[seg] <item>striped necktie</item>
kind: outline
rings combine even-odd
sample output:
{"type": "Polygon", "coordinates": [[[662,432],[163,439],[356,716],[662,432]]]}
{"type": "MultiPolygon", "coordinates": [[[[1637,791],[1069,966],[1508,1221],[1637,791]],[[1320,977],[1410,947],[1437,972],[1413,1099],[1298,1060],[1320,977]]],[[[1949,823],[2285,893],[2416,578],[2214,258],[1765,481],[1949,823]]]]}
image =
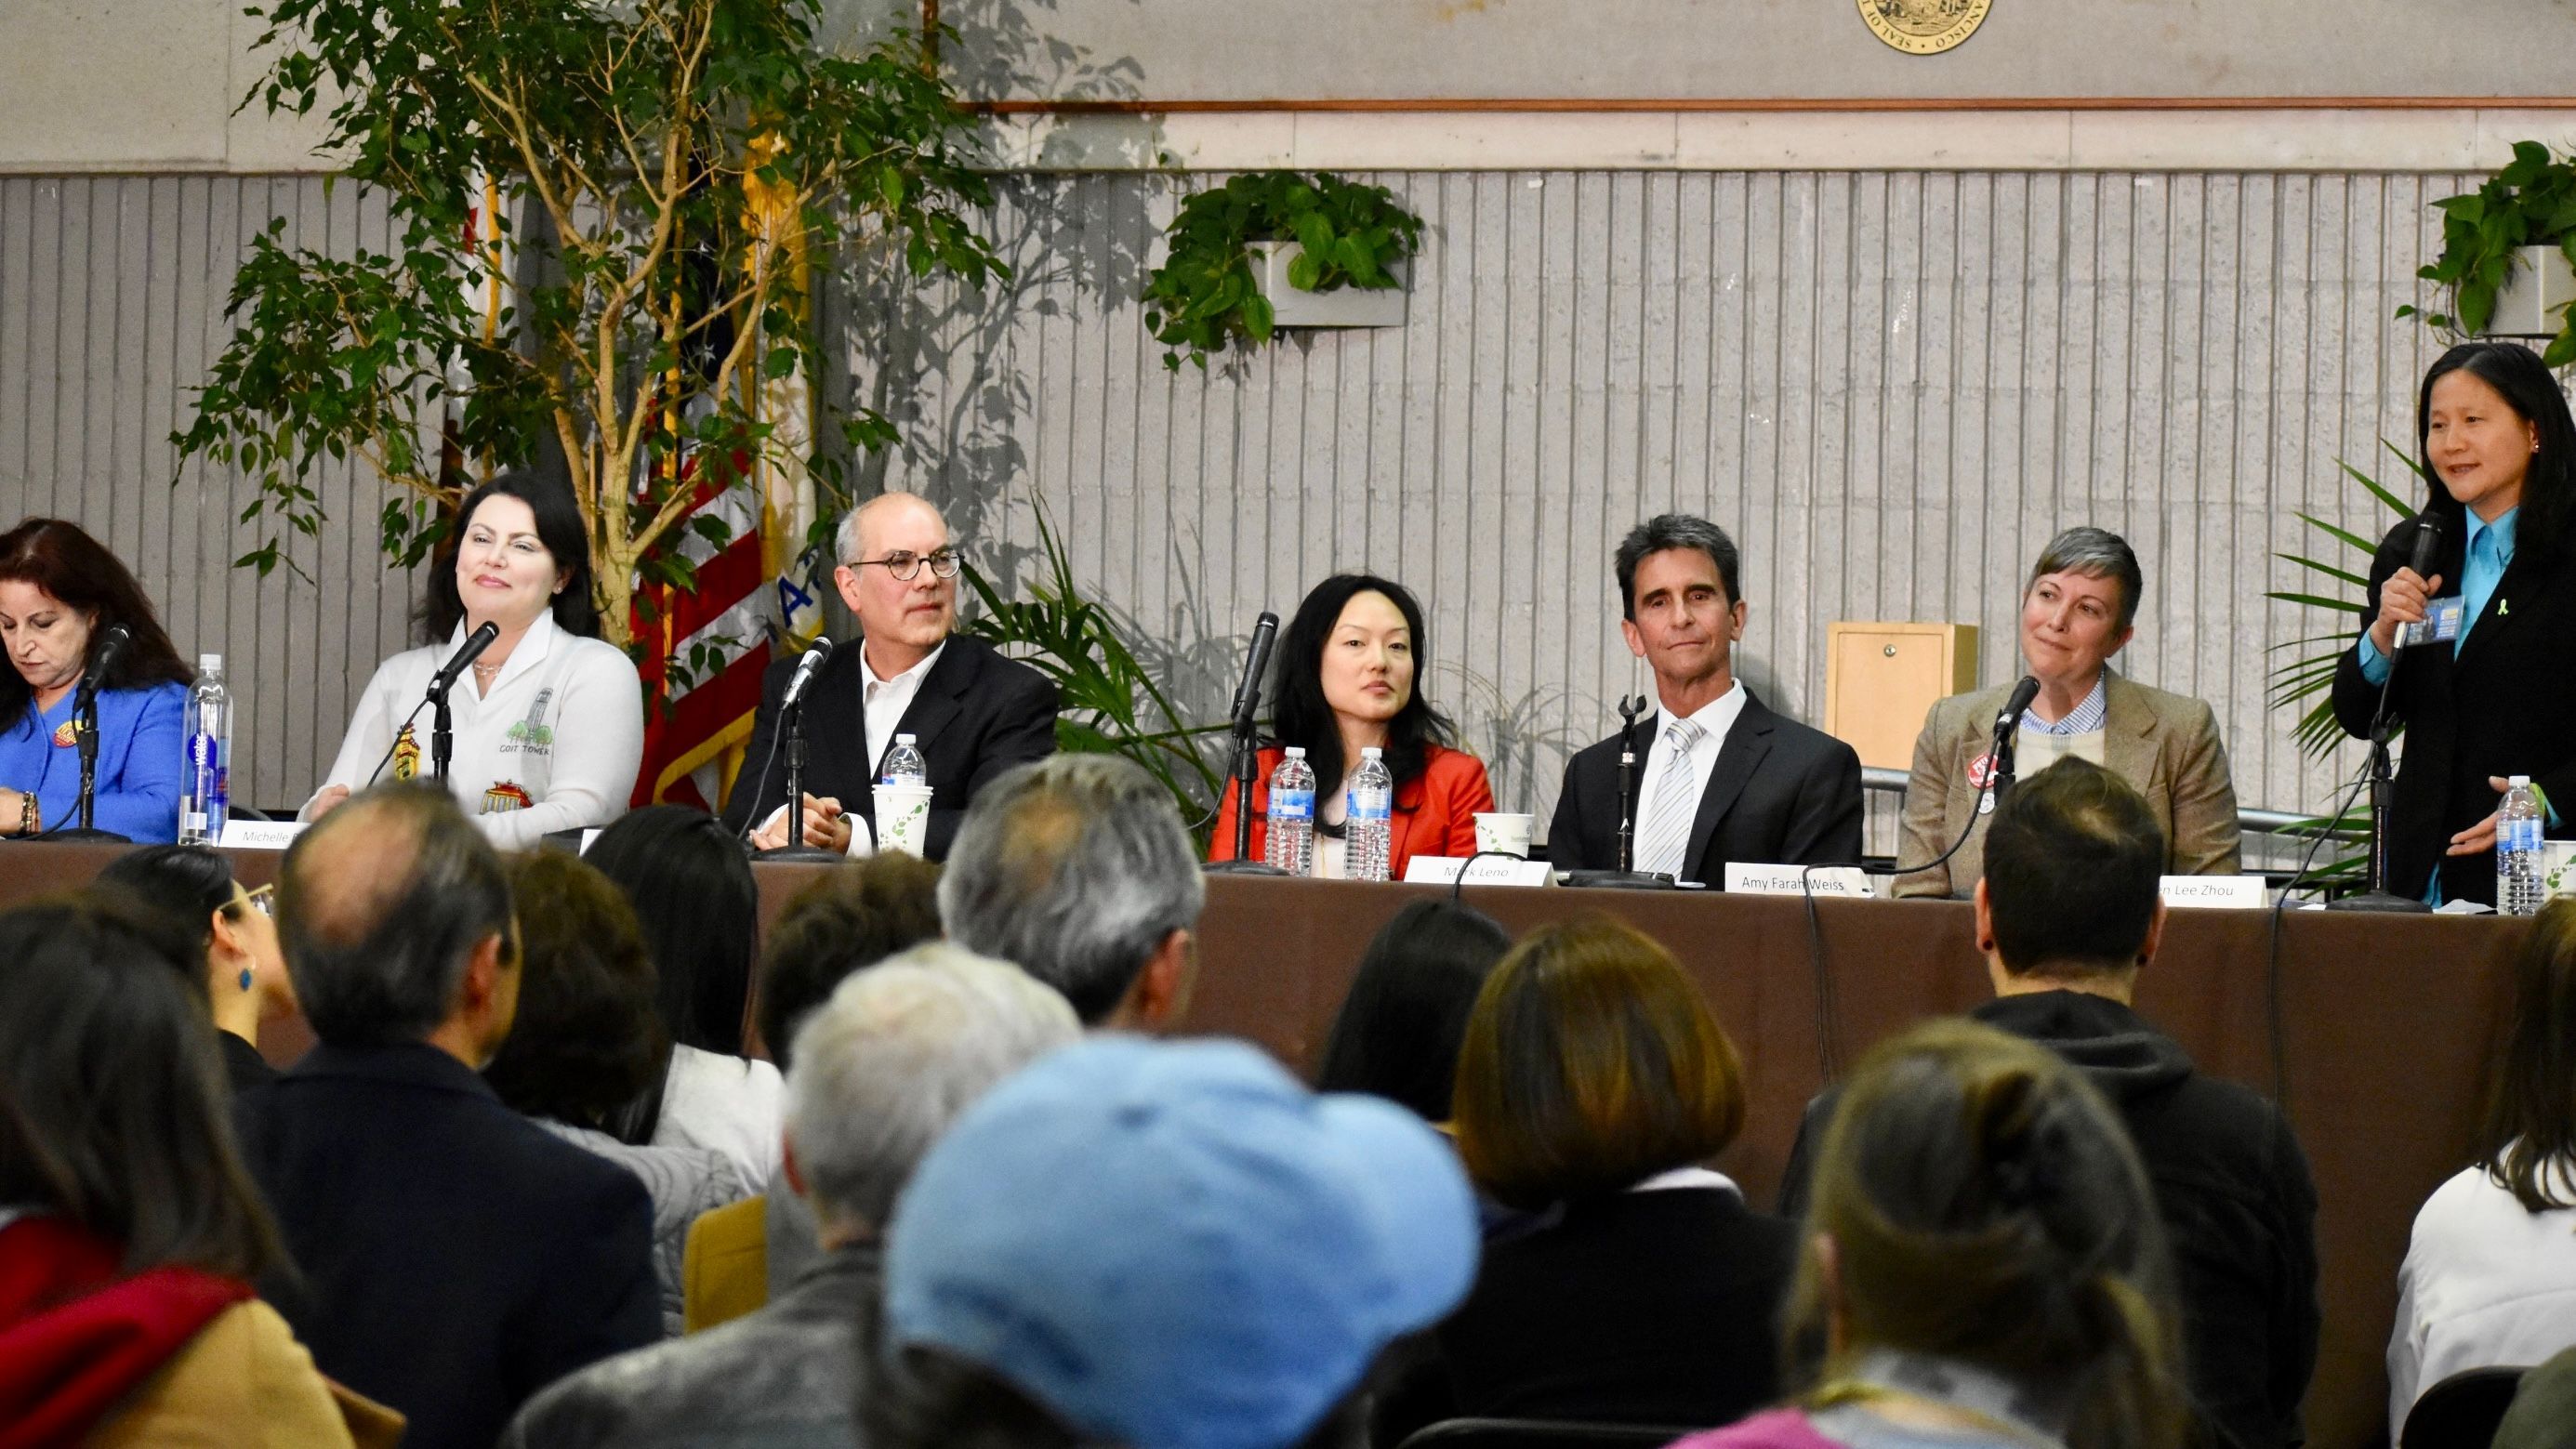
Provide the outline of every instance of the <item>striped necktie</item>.
{"type": "Polygon", "coordinates": [[[1683,868],[1688,839],[1698,803],[1692,752],[1708,731],[1687,717],[1669,721],[1662,739],[1667,756],[1657,782],[1654,798],[1648,802],[1639,832],[1640,846],[1635,858],[1637,870],[1678,876],[1683,868]]]}

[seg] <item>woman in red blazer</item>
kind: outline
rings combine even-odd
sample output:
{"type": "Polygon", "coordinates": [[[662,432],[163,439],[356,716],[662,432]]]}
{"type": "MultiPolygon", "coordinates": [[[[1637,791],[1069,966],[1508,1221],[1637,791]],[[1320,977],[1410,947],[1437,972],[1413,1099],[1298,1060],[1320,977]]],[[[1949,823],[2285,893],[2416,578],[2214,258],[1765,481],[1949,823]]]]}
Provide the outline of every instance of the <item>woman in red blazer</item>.
{"type": "MultiPolygon", "coordinates": [[[[1250,851],[1257,860],[1265,851],[1268,783],[1287,746],[1302,746],[1317,778],[1317,875],[1340,876],[1345,813],[1344,775],[1367,746],[1379,746],[1396,782],[1390,861],[1392,877],[1401,880],[1413,855],[1466,857],[1476,852],[1473,814],[1496,808],[1484,765],[1473,756],[1450,746],[1455,727],[1414,689],[1425,662],[1423,612],[1413,595],[1398,583],[1368,575],[1340,573],[1320,583],[1306,596],[1281,639],[1272,697],[1275,701],[1273,742],[1259,752],[1250,851]]],[[[1235,829],[1234,796],[1229,788],[1222,803],[1209,859],[1232,860],[1235,829]]]]}

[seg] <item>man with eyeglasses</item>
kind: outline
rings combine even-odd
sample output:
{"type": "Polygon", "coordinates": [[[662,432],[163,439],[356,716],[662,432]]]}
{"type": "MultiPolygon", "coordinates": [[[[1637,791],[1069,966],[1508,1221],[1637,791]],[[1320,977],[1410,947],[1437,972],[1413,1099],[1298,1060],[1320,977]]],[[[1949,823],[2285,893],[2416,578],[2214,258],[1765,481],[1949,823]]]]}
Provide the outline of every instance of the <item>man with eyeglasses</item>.
{"type": "MultiPolygon", "coordinates": [[[[873,787],[898,733],[912,735],[923,756],[932,796],[926,856],[943,860],[969,802],[983,784],[1011,767],[1052,754],[1059,693],[1047,678],[970,636],[953,633],[959,564],[945,520],[928,501],[910,493],[887,493],[854,508],[838,531],[837,589],[860,623],[863,638],[840,645],[815,672],[802,701],[806,749],[802,843],[860,856],[873,850],[873,787]]],[[[776,744],[779,706],[797,661],[791,655],[770,665],[743,774],[728,800],[724,819],[738,831],[748,819],[762,822],[749,838],[762,849],[792,844],[785,801],[785,758],[776,744]]]]}

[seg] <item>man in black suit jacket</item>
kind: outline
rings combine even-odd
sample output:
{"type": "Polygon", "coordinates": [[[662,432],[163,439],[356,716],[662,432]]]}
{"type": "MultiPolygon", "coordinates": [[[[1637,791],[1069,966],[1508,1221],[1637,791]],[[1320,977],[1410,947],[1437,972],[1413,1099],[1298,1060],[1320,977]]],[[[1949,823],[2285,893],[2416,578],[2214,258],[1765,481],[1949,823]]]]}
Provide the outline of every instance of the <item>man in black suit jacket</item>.
{"type": "MultiPolygon", "coordinates": [[[[1861,775],[1851,746],[1770,711],[1732,676],[1731,649],[1742,634],[1748,612],[1738,589],[1739,551],[1721,528],[1696,517],[1668,513],[1641,524],[1622,541],[1615,555],[1626,643],[1654,672],[1659,708],[1638,722],[1639,761],[1632,784],[1634,868],[1716,885],[1727,862],[1806,864],[1858,863],[1862,844],[1861,775]]],[[[1617,865],[1619,736],[1580,751],[1568,764],[1548,840],[1550,859],[1559,869],[1610,869],[1617,865]]]]}
{"type": "Polygon", "coordinates": [[[294,1267],[261,1284],[325,1374],[406,1414],[413,1449],[489,1449],[521,1402],[568,1371],[660,1338],[659,1298],[651,1260],[652,1208],[641,1181],[622,1166],[555,1138],[501,1103],[478,1074],[510,1030],[520,986],[510,897],[497,855],[445,791],[426,783],[382,787],[351,799],[301,836],[286,855],[279,891],[282,945],[301,1006],[322,1043],[278,1081],[243,1094],[236,1109],[246,1163],[274,1212],[294,1267]]]}
{"type": "MultiPolygon", "coordinates": [[[[1008,768],[1052,754],[1059,695],[1051,681],[979,640],[954,633],[957,562],[945,522],[931,504],[915,495],[889,492],[853,510],[838,532],[843,562],[834,572],[840,595],[859,619],[864,637],[835,651],[818,667],[802,700],[807,807],[803,844],[845,852],[869,850],[874,842],[873,789],[896,735],[911,734],[923,755],[932,796],[925,855],[943,861],[973,794],[1008,768]]],[[[753,842],[767,849],[789,844],[784,807],[786,762],[776,751],[780,706],[797,661],[789,657],[770,666],[746,758],[750,772],[733,786],[724,817],[736,830],[757,819],[753,842]]]]}

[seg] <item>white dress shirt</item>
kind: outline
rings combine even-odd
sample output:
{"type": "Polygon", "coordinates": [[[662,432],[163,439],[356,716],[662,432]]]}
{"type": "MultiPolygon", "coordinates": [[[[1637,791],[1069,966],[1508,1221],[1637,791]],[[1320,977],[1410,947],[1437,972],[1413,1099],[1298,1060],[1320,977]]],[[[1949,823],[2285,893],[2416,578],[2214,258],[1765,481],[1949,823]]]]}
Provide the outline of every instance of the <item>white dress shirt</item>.
{"type": "Polygon", "coordinates": [[[919,691],[924,678],[945,651],[944,641],[914,665],[889,679],[879,679],[861,641],[861,663],[866,737],[870,752],[871,780],[882,780],[884,758],[893,745],[897,728],[919,691]]]}
{"type": "Polygon", "coordinates": [[[1695,805],[1703,798],[1717,760],[1732,729],[1743,710],[1747,695],[1741,681],[1731,681],[1727,692],[1686,717],[1706,731],[1684,762],[1665,746],[1663,734],[1674,716],[1661,704],[1640,730],[1638,740],[1645,752],[1637,796],[1636,831],[1642,841],[1648,804],[1658,798],[1657,789],[1667,771],[1687,766],[1692,775],[1688,797],[1695,805]]]}
{"type": "MultiPolygon", "coordinates": [[[[542,612],[517,643],[488,689],[479,689],[470,669],[449,691],[454,740],[448,782],[463,807],[498,848],[526,848],[553,831],[607,825],[626,812],[644,751],[642,688],[637,670],[623,651],[602,641],[567,634],[542,612]]],[[[430,770],[434,711],[425,708],[406,726],[437,670],[465,640],[462,622],[445,643],[397,653],[378,668],[364,691],[334,763],[321,784],[362,791],[382,760],[382,781],[425,776],[430,770]]]]}

